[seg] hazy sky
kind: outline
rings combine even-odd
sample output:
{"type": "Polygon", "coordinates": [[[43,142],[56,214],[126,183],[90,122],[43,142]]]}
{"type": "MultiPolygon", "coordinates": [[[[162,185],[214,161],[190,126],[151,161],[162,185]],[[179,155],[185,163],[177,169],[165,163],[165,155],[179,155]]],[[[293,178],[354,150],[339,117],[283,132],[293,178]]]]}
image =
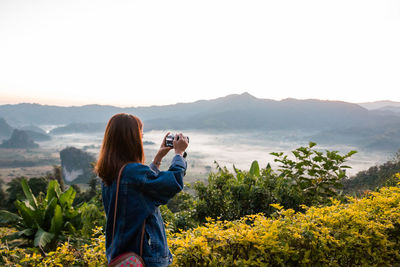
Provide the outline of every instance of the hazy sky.
{"type": "Polygon", "coordinates": [[[310,0],[238,1],[233,0],[169,1],[119,1],[82,1],[64,0],[36,1],[0,0],[0,104],[27,102],[61,105],[76,105],[96,103],[123,106],[157,105],[213,98],[246,91],[260,98],[281,99],[289,97],[304,99],[313,98],[361,102],[387,99],[400,102],[400,1],[370,0],[310,0]]]}

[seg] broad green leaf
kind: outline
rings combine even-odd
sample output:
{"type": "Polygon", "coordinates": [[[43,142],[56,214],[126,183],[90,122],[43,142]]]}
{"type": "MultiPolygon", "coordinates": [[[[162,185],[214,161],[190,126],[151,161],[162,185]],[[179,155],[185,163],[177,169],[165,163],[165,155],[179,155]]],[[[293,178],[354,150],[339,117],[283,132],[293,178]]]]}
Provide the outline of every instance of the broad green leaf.
{"type": "Polygon", "coordinates": [[[240,172],[240,173],[237,174],[237,178],[238,182],[242,182],[244,177],[244,174],[240,172]]]}
{"type": "Polygon", "coordinates": [[[25,229],[18,232],[17,233],[20,237],[24,235],[27,236],[32,236],[34,233],[33,229],[29,228],[27,229],[25,229]]]}
{"type": "Polygon", "coordinates": [[[40,228],[39,228],[35,235],[34,244],[35,247],[39,247],[43,248],[48,244],[50,243],[54,236],[54,234],[47,232],[40,228]]]}
{"type": "Polygon", "coordinates": [[[50,232],[56,234],[56,235],[61,231],[63,223],[63,219],[61,207],[58,204],[55,209],[54,215],[51,221],[51,223],[50,232]]]}
{"type": "Polygon", "coordinates": [[[23,220],[22,219],[22,218],[16,214],[10,212],[5,210],[0,210],[0,225],[5,225],[15,224],[23,220]]]}
{"type": "Polygon", "coordinates": [[[37,209],[33,211],[34,213],[34,217],[38,225],[38,226],[42,226],[44,222],[45,218],[45,207],[44,207],[40,205],[39,204],[38,209],[37,209]]]}
{"type": "Polygon", "coordinates": [[[49,202],[46,208],[44,217],[46,222],[50,221],[51,219],[54,215],[55,210],[57,203],[57,197],[56,199],[55,197],[51,199],[50,204],[49,202]]]}
{"type": "Polygon", "coordinates": [[[87,202],[82,202],[84,203],[80,203],[77,207],[77,211],[78,209],[80,213],[81,212],[85,209],[87,209],[85,208],[89,205],[88,204],[87,202]]]}
{"type": "Polygon", "coordinates": [[[57,180],[53,180],[55,181],[55,185],[54,189],[57,197],[60,198],[60,197],[62,193],[60,186],[57,180]]]}
{"type": "Polygon", "coordinates": [[[78,211],[74,209],[66,209],[68,210],[64,210],[64,215],[67,219],[71,220],[80,215],[78,211]]]}
{"type": "Polygon", "coordinates": [[[35,217],[35,213],[25,205],[26,204],[18,200],[16,200],[15,203],[15,205],[18,210],[20,214],[23,219],[24,224],[28,227],[33,228],[35,228],[37,225],[35,217]]]}
{"type": "Polygon", "coordinates": [[[242,171],[236,168],[234,164],[233,167],[233,168],[236,174],[236,178],[240,183],[243,179],[243,175],[242,171]]]}
{"type": "Polygon", "coordinates": [[[64,208],[71,207],[73,202],[76,195],[76,191],[71,187],[69,187],[69,189],[63,193],[61,195],[59,198],[61,206],[64,208]]]}
{"type": "Polygon", "coordinates": [[[55,189],[58,184],[59,183],[55,180],[51,180],[48,185],[47,190],[46,198],[45,198],[48,204],[53,198],[57,197],[56,191],[55,189]]]}
{"type": "Polygon", "coordinates": [[[35,196],[33,195],[31,190],[28,184],[26,179],[22,179],[21,181],[21,185],[24,193],[28,201],[32,208],[37,209],[37,202],[35,196]]]}
{"type": "Polygon", "coordinates": [[[11,234],[6,236],[3,238],[1,239],[8,240],[12,240],[20,238],[24,236],[29,237],[30,237],[35,234],[34,233],[33,229],[29,228],[22,230],[11,234]]]}
{"type": "Polygon", "coordinates": [[[250,175],[258,177],[260,176],[260,172],[259,165],[257,161],[253,161],[251,165],[250,172],[249,170],[250,175]]]}

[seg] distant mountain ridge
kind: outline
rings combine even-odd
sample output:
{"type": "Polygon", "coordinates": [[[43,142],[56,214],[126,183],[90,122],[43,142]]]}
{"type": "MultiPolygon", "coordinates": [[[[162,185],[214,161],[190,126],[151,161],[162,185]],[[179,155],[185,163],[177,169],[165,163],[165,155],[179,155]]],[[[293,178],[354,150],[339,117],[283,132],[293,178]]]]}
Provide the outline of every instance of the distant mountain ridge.
{"type": "MultiPolygon", "coordinates": [[[[44,130],[36,126],[32,125],[28,125],[17,129],[24,132],[28,135],[29,139],[30,138],[34,141],[43,141],[50,140],[51,138],[44,130]]],[[[9,138],[14,130],[4,119],[0,117],[0,140],[9,138]]]]}
{"type": "Polygon", "coordinates": [[[383,115],[395,115],[400,116],[400,102],[386,100],[384,101],[380,101],[363,103],[359,103],[359,105],[368,109],[374,111],[383,115]]]}
{"type": "Polygon", "coordinates": [[[400,108],[400,102],[393,101],[389,100],[381,100],[383,101],[366,102],[362,103],[358,103],[358,105],[371,110],[384,108],[385,107],[395,107],[400,108]]]}
{"type": "Polygon", "coordinates": [[[379,147],[380,143],[386,147],[395,149],[400,142],[396,133],[400,131],[400,117],[393,111],[369,110],[357,104],[340,101],[325,101],[313,99],[299,100],[290,98],[279,101],[267,99],[259,99],[247,93],[239,94],[234,94],[210,100],[201,100],[190,103],[179,103],[174,105],[124,108],[110,106],[92,105],[77,107],[62,107],[33,104],[0,105],[0,117],[4,117],[10,124],[21,125],[52,125],[69,124],[63,128],[54,129],[51,133],[63,133],[102,131],[110,117],[114,114],[124,112],[136,115],[144,121],[144,130],[166,129],[185,130],[247,131],[255,130],[267,131],[274,130],[289,130],[318,131],[322,134],[314,136],[316,139],[328,141],[331,135],[333,139],[347,143],[356,139],[358,144],[368,147],[379,147]],[[370,133],[365,137],[364,132],[370,133]]]}
{"type": "Polygon", "coordinates": [[[259,99],[247,93],[238,95],[234,94],[211,100],[201,100],[191,103],[181,103],[163,106],[139,107],[123,108],[111,106],[91,105],[71,107],[63,107],[32,104],[0,105],[0,117],[4,118],[11,124],[24,126],[30,124],[40,125],[47,124],[92,123],[106,123],[112,115],[122,112],[134,114],[138,116],[144,121],[150,122],[151,128],[163,128],[172,124],[184,128],[192,128],[197,129],[207,127],[227,128],[228,129],[240,127],[263,128],[255,123],[267,123],[271,125],[264,125],[264,128],[299,126],[299,119],[309,127],[320,127],[341,121],[348,122],[355,120],[364,124],[374,120],[375,114],[355,104],[338,101],[306,100],[286,99],[279,101],[267,99],[259,99]],[[240,119],[239,123],[234,121],[240,119]]]}

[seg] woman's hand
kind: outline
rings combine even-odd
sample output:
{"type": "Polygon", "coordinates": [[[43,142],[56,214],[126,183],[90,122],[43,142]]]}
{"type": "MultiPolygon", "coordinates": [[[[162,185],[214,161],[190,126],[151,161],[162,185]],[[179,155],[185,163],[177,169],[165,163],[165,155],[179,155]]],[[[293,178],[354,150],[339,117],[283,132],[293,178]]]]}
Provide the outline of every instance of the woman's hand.
{"type": "Polygon", "coordinates": [[[165,145],[166,139],[166,138],[170,133],[169,131],[165,136],[159,149],[153,161],[153,162],[158,168],[160,165],[162,160],[168,153],[172,148],[165,145]]]}
{"type": "Polygon", "coordinates": [[[176,135],[175,135],[174,139],[173,144],[175,151],[176,154],[184,155],[183,154],[188,146],[188,141],[187,137],[183,136],[183,134],[181,133],[176,135]],[[179,140],[178,138],[179,136],[179,140]]]}

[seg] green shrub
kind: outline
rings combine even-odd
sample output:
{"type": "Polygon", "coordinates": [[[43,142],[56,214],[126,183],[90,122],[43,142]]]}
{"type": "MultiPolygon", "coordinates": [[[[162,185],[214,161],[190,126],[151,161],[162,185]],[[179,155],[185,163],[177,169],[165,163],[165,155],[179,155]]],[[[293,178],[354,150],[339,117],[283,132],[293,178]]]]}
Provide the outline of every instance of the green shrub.
{"type": "MultiPolygon", "coordinates": [[[[42,267],[65,266],[106,266],[107,262],[105,254],[105,238],[101,227],[97,227],[92,230],[91,238],[86,240],[86,242],[82,245],[78,245],[72,240],[65,241],[60,243],[55,250],[45,254],[40,252],[38,248],[25,248],[25,249],[17,247],[11,248],[5,243],[0,242],[0,266],[33,266],[42,267]]],[[[0,228],[0,238],[15,230],[9,228],[0,228]]]]}
{"type": "Polygon", "coordinates": [[[388,187],[380,190],[363,199],[349,199],[349,204],[343,204],[336,200],[332,200],[332,204],[324,207],[314,207],[306,208],[306,213],[297,213],[291,209],[285,210],[278,204],[273,205],[278,210],[273,219],[260,214],[246,216],[237,221],[222,221],[210,219],[205,225],[182,233],[175,233],[169,237],[169,243],[175,257],[174,266],[398,266],[400,262],[400,187],[388,187]]]}
{"type": "Polygon", "coordinates": [[[341,181],[347,177],[345,170],[352,167],[343,164],[357,151],[352,151],[342,156],[336,151],[332,151],[326,150],[324,153],[311,148],[316,147],[316,143],[310,142],[308,147],[300,147],[292,151],[295,159],[291,159],[282,152],[278,153],[270,153],[278,158],[273,161],[281,163],[278,170],[279,174],[279,181],[276,190],[282,193],[276,194],[277,198],[277,202],[288,208],[292,208],[298,210],[299,205],[306,205],[308,206],[329,203],[331,197],[338,197],[338,189],[343,187],[341,181]]]}
{"type": "Polygon", "coordinates": [[[276,177],[270,168],[260,170],[254,167],[259,165],[256,161],[252,163],[253,169],[257,169],[257,172],[251,172],[241,171],[235,168],[236,174],[229,172],[226,167],[222,168],[218,166],[218,173],[209,173],[208,183],[198,182],[194,185],[197,199],[194,210],[196,220],[201,223],[205,222],[205,217],[218,218],[225,220],[234,220],[246,215],[262,212],[269,214],[273,211],[269,204],[275,203],[275,197],[273,193],[276,183],[276,177]]]}
{"type": "Polygon", "coordinates": [[[82,227],[81,212],[79,209],[75,209],[72,205],[76,193],[72,187],[64,192],[62,192],[57,181],[53,180],[49,182],[46,196],[40,195],[37,199],[32,192],[26,180],[22,178],[21,184],[26,200],[24,201],[16,200],[15,205],[18,211],[19,215],[3,210],[0,211],[0,225],[12,225],[19,231],[6,237],[7,239],[12,240],[21,238],[27,240],[29,245],[33,245],[44,250],[49,250],[54,249],[62,232],[71,235],[77,234],[79,229],[82,227]]]}
{"type": "MultiPolygon", "coordinates": [[[[9,182],[7,183],[7,187],[6,191],[7,193],[2,200],[4,201],[4,209],[5,209],[11,212],[16,212],[17,210],[14,204],[16,200],[22,200],[26,199],[24,192],[21,185],[21,181],[27,178],[23,177],[18,177],[14,178],[9,182]]],[[[32,177],[27,180],[29,186],[33,194],[37,195],[41,192],[45,193],[48,185],[48,180],[43,177],[32,177]]]]}
{"type": "MultiPolygon", "coordinates": [[[[195,199],[192,194],[186,191],[182,191],[177,194],[168,202],[167,207],[172,211],[173,215],[171,222],[171,228],[174,232],[178,231],[185,230],[192,228],[199,224],[195,218],[195,199]]],[[[186,184],[185,188],[191,190],[191,186],[186,184]]]]}
{"type": "Polygon", "coordinates": [[[269,165],[265,168],[260,169],[258,162],[254,160],[249,171],[242,171],[234,167],[234,173],[229,172],[226,167],[217,166],[218,172],[209,175],[207,184],[198,181],[194,187],[197,199],[194,210],[194,217],[201,223],[205,222],[206,217],[224,220],[235,220],[247,215],[263,212],[265,215],[269,215],[274,211],[269,204],[278,203],[284,207],[293,209],[297,211],[301,210],[301,205],[309,206],[329,203],[332,197],[336,198],[340,196],[341,180],[346,178],[346,169],[351,167],[344,165],[345,161],[356,152],[352,151],[342,156],[336,151],[330,151],[320,152],[314,149],[315,143],[310,142],[308,147],[301,147],[292,151],[292,157],[283,153],[270,153],[278,158],[274,160],[280,163],[278,170],[273,171],[269,165]]]}
{"type": "MultiPolygon", "coordinates": [[[[334,200],[330,206],[305,208],[306,213],[296,213],[293,209],[285,210],[278,204],[273,205],[276,212],[273,217],[268,218],[261,214],[247,216],[237,221],[224,221],[208,219],[206,225],[180,233],[167,232],[169,245],[174,255],[173,266],[399,266],[400,260],[400,187],[386,187],[361,199],[350,198],[346,205],[334,200]]],[[[56,250],[44,255],[36,248],[10,248],[7,243],[0,242],[0,266],[106,266],[105,241],[101,228],[95,228],[92,238],[80,245],[72,239],[59,244],[56,250]]],[[[0,238],[16,231],[9,228],[0,228],[0,238]]],[[[400,173],[396,177],[400,182],[400,173]]]]}

